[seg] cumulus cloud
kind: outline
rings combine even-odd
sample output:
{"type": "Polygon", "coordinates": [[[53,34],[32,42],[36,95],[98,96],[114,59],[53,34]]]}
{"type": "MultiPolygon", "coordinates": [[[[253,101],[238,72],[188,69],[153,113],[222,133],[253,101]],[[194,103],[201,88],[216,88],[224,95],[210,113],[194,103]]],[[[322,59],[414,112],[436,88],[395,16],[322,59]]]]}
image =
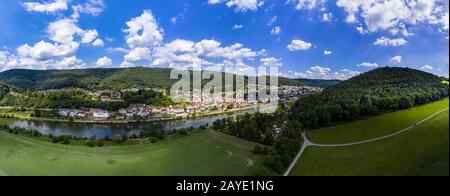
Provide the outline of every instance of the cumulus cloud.
{"type": "Polygon", "coordinates": [[[298,72],[290,71],[286,74],[281,75],[286,77],[293,78],[297,78],[316,79],[331,79],[346,80],[360,74],[360,72],[347,69],[343,69],[338,71],[334,71],[330,68],[319,66],[315,66],[311,67],[307,70],[303,72],[298,72]]]}
{"type": "Polygon", "coordinates": [[[393,63],[398,64],[402,62],[402,56],[394,56],[396,57],[392,57],[390,61],[390,63],[393,63]]]}
{"type": "Polygon", "coordinates": [[[55,0],[51,2],[42,2],[44,3],[36,2],[27,2],[23,3],[24,8],[28,11],[40,12],[53,13],[59,11],[68,10],[68,4],[69,0],[55,0]]]}
{"type": "Polygon", "coordinates": [[[17,50],[19,57],[31,58],[37,60],[48,60],[54,57],[65,57],[73,55],[78,50],[79,46],[80,45],[76,42],[72,42],[68,44],[60,44],[56,43],[54,44],[43,41],[41,41],[32,46],[30,46],[27,44],[20,46],[17,50]]]}
{"type": "Polygon", "coordinates": [[[423,66],[422,65],[421,70],[428,70],[426,71],[434,70],[434,67],[431,65],[427,65],[429,64],[423,66]]]}
{"type": "Polygon", "coordinates": [[[445,30],[447,25],[447,32],[448,30],[448,20],[444,20],[448,15],[448,5],[444,5],[447,0],[337,0],[337,6],[343,8],[347,13],[346,21],[349,23],[357,23],[361,19],[365,26],[364,31],[371,32],[375,32],[381,30],[387,30],[393,34],[397,34],[400,33],[405,36],[411,35],[408,31],[406,27],[407,26],[415,25],[419,23],[438,25],[445,30]]]}
{"type": "Polygon", "coordinates": [[[131,63],[135,63],[144,61],[152,59],[151,58],[151,53],[150,49],[141,47],[137,47],[139,48],[135,48],[132,50],[126,55],[124,57],[125,62],[131,63]]]}
{"type": "Polygon", "coordinates": [[[385,37],[380,37],[382,38],[378,38],[374,43],[374,45],[385,46],[401,46],[407,44],[407,42],[406,40],[402,38],[392,39],[385,37]]]}
{"type": "Polygon", "coordinates": [[[154,49],[152,66],[163,66],[165,65],[173,68],[182,69],[197,69],[203,67],[219,67],[219,68],[227,66],[240,67],[249,67],[244,63],[247,61],[253,61],[256,57],[265,55],[265,50],[258,51],[254,51],[248,48],[244,48],[242,44],[237,43],[229,46],[223,47],[221,43],[215,40],[203,40],[199,42],[195,42],[188,40],[177,39],[154,49]]]}
{"type": "Polygon", "coordinates": [[[88,31],[84,31],[82,37],[81,42],[85,44],[88,44],[94,41],[98,36],[98,32],[95,30],[86,30],[88,31]]]}
{"type": "Polygon", "coordinates": [[[302,40],[292,40],[291,44],[290,45],[289,44],[287,48],[291,51],[307,50],[311,48],[312,46],[312,44],[304,41],[302,40]]]}
{"type": "Polygon", "coordinates": [[[331,55],[332,53],[332,51],[326,50],[324,51],[324,55],[331,55]]]}
{"type": "Polygon", "coordinates": [[[104,41],[101,39],[96,39],[92,44],[93,46],[98,47],[103,47],[104,45],[104,41]]]}
{"type": "Polygon", "coordinates": [[[70,56],[72,57],[66,57],[62,59],[61,60],[54,63],[56,65],[53,67],[60,69],[69,69],[80,68],[84,68],[86,65],[83,60],[79,59],[75,56],[70,56]]]}
{"type": "Polygon", "coordinates": [[[74,12],[72,15],[72,18],[77,18],[81,15],[79,14],[87,14],[95,16],[97,16],[101,13],[103,12],[106,7],[104,0],[88,0],[82,4],[79,4],[72,6],[72,8],[74,12]]]}
{"type": "Polygon", "coordinates": [[[261,66],[268,67],[281,67],[283,64],[279,61],[281,60],[273,57],[269,57],[267,58],[261,58],[260,60],[262,64],[261,65],[261,66]]]}
{"type": "Polygon", "coordinates": [[[145,10],[141,15],[137,17],[132,19],[125,24],[129,27],[123,31],[127,34],[125,39],[130,48],[145,47],[152,47],[157,46],[161,44],[163,40],[163,29],[159,27],[157,22],[155,18],[150,10],[145,10]]]}
{"type": "Polygon", "coordinates": [[[375,63],[363,62],[363,63],[356,65],[359,67],[371,68],[375,68],[379,66],[377,63],[375,63]]]}
{"type": "Polygon", "coordinates": [[[208,2],[206,3],[213,5],[217,4],[224,3],[230,8],[234,8],[236,12],[256,11],[256,10],[264,4],[264,0],[208,0],[208,2]]]}
{"type": "Polygon", "coordinates": [[[103,57],[98,59],[96,63],[97,66],[100,67],[107,67],[112,65],[112,60],[109,58],[105,56],[103,57]]]}

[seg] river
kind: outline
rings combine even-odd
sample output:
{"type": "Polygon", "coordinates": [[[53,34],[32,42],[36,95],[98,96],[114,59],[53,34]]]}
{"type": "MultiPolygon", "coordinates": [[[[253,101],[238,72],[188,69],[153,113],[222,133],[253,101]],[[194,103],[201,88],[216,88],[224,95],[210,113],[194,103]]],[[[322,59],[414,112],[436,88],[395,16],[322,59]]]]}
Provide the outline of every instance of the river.
{"type": "Polygon", "coordinates": [[[36,130],[45,135],[51,134],[57,136],[67,135],[82,138],[86,138],[95,136],[97,139],[112,138],[117,135],[139,136],[140,132],[146,130],[150,130],[162,127],[169,133],[175,129],[179,129],[192,127],[197,128],[203,125],[210,125],[217,120],[230,117],[234,117],[248,113],[252,114],[258,112],[257,108],[249,110],[238,112],[231,114],[223,114],[195,119],[186,119],[178,121],[153,122],[147,123],[114,124],[84,124],[60,122],[30,121],[7,119],[1,119],[2,123],[7,125],[11,128],[15,128],[17,127],[29,130],[36,130]]]}

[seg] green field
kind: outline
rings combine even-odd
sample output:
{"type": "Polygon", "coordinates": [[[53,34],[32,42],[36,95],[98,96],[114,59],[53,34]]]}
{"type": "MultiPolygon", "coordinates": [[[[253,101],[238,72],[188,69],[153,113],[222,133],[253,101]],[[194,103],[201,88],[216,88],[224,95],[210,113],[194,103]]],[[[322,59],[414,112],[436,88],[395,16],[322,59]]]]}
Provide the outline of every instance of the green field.
{"type": "Polygon", "coordinates": [[[153,144],[129,145],[114,147],[92,148],[80,146],[67,146],[48,143],[29,138],[14,135],[4,132],[0,132],[0,172],[10,176],[21,175],[108,175],[142,176],[153,175],[173,176],[186,175],[190,176],[219,175],[233,176],[252,175],[253,170],[256,166],[261,165],[261,157],[254,156],[251,152],[255,144],[215,132],[203,131],[191,135],[153,144]]]}
{"type": "MultiPolygon", "coordinates": [[[[345,176],[360,175],[439,175],[449,176],[449,164],[448,160],[449,148],[449,112],[447,111],[438,115],[424,123],[399,135],[379,141],[365,144],[346,147],[308,147],[290,175],[318,176],[341,175],[345,176]]],[[[379,121],[375,124],[369,124],[372,120],[367,120],[366,126],[370,131],[372,126],[377,126],[386,124],[390,122],[379,121]]],[[[335,129],[334,131],[342,131],[346,133],[352,133],[352,131],[335,129]]],[[[356,141],[347,136],[348,140],[339,139],[338,141],[356,141]]],[[[355,127],[365,127],[360,122],[356,122],[357,126],[353,125],[355,127]]],[[[429,111],[424,108],[418,108],[423,112],[429,111]]],[[[411,116],[410,114],[402,113],[404,115],[411,116]]],[[[435,104],[428,107],[434,108],[435,104]]],[[[413,108],[413,113],[418,114],[413,108]]],[[[353,127],[350,123],[347,127],[353,127]]],[[[335,140],[325,140],[331,142],[335,140]]]]}
{"type": "Polygon", "coordinates": [[[447,99],[437,102],[421,106],[406,110],[385,114],[354,122],[315,130],[307,131],[308,139],[315,143],[328,144],[338,144],[356,142],[386,135],[403,129],[414,124],[431,115],[441,110],[449,107],[449,99],[447,99]]]}

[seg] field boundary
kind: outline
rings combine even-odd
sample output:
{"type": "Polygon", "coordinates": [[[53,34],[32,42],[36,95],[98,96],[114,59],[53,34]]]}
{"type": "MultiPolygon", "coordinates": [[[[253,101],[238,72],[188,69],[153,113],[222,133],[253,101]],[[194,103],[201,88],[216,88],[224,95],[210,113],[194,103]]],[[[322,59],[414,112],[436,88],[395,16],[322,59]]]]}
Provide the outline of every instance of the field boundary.
{"type": "Polygon", "coordinates": [[[415,124],[408,127],[399,131],[383,136],[371,139],[355,142],[343,144],[317,144],[310,141],[307,137],[305,133],[302,133],[304,140],[302,147],[289,167],[286,171],[283,176],[288,176],[291,172],[292,170],[300,159],[303,153],[307,148],[311,146],[316,147],[345,147],[359,145],[370,143],[390,138],[401,134],[422,124],[428,121],[438,115],[444,112],[449,111],[449,108],[446,108],[435,113],[420,121],[415,124]]]}

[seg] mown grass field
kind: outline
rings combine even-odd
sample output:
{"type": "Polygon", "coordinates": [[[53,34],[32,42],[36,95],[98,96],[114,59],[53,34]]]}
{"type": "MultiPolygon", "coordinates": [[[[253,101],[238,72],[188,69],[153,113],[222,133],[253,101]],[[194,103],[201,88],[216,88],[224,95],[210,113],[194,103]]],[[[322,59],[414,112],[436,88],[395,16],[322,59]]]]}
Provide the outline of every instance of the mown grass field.
{"type": "Polygon", "coordinates": [[[310,140],[315,143],[328,144],[338,144],[356,142],[386,135],[403,129],[414,124],[427,117],[441,110],[449,107],[449,99],[447,99],[433,103],[421,106],[406,110],[385,114],[354,122],[315,130],[307,131],[307,135],[310,140]]]}
{"type": "Polygon", "coordinates": [[[107,176],[111,175],[138,176],[173,176],[186,175],[190,176],[217,175],[233,176],[252,175],[252,169],[261,164],[261,159],[250,152],[255,147],[252,143],[211,131],[204,131],[187,136],[173,139],[169,141],[164,141],[154,144],[130,145],[114,147],[91,148],[80,146],[68,146],[53,144],[19,136],[0,131],[0,170],[10,176],[23,175],[80,175],[107,176]]]}
{"type": "MultiPolygon", "coordinates": [[[[302,156],[290,175],[316,176],[331,176],[374,175],[378,176],[389,175],[432,175],[437,176],[441,175],[445,176],[449,176],[449,164],[448,160],[449,148],[449,112],[447,111],[438,115],[426,122],[406,132],[387,139],[371,143],[346,147],[327,148],[323,147],[309,147],[302,156]]],[[[372,125],[370,120],[366,123],[366,127],[377,126],[376,124],[372,125]]],[[[383,124],[388,122],[381,121],[377,124],[383,124]]],[[[428,111],[422,107],[421,111],[428,111]]],[[[357,122],[359,125],[354,127],[363,126],[357,122]]],[[[348,130],[341,130],[346,132],[348,130]]]]}

